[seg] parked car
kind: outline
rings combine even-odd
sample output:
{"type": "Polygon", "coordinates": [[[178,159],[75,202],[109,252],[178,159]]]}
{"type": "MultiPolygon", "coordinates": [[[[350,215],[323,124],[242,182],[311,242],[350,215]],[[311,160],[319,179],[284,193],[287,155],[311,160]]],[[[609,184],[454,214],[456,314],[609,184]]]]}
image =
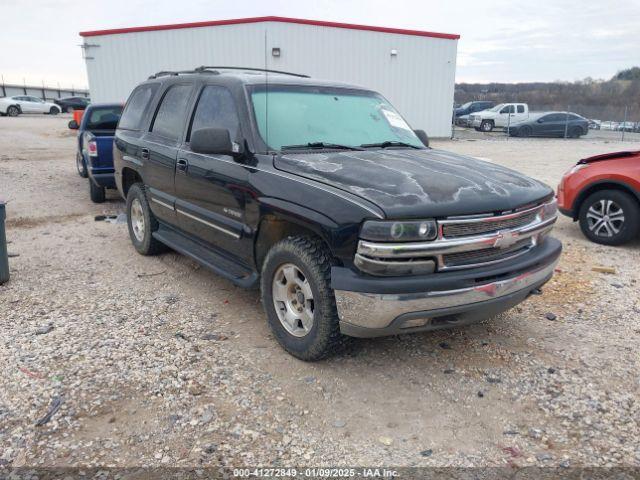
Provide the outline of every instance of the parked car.
{"type": "Polygon", "coordinates": [[[22,95],[7,97],[0,98],[0,114],[13,117],[20,115],[18,114],[41,113],[56,115],[61,112],[60,107],[51,102],[47,102],[37,97],[22,95]]]}
{"type": "Polygon", "coordinates": [[[620,245],[636,238],[640,230],[640,151],[622,151],[582,159],[564,175],[558,187],[557,195],[560,212],[579,222],[582,231],[587,238],[594,242],[606,245],[620,245]]]}
{"type": "Polygon", "coordinates": [[[90,103],[90,99],[86,97],[67,97],[54,100],[55,104],[59,106],[63,112],[71,113],[75,110],[84,110],[90,103]]]}
{"type": "Polygon", "coordinates": [[[532,136],[547,137],[562,137],[577,138],[588,133],[588,120],[576,114],[568,112],[546,112],[542,113],[531,114],[528,120],[515,123],[507,128],[510,136],[528,137],[532,136]]]}
{"type": "Polygon", "coordinates": [[[455,124],[462,127],[468,127],[469,125],[469,115],[462,115],[460,116],[455,118],[455,124]]]}
{"type": "Polygon", "coordinates": [[[76,165],[78,173],[81,177],[89,179],[89,191],[91,200],[96,203],[102,203],[105,199],[106,189],[115,189],[113,158],[113,143],[115,131],[123,108],[122,104],[112,103],[90,104],[85,111],[80,124],[73,120],[69,122],[69,128],[78,130],[76,160],[76,165]]]}
{"type": "Polygon", "coordinates": [[[454,115],[456,118],[464,115],[468,115],[477,112],[492,108],[496,103],[492,101],[471,101],[473,102],[468,102],[459,107],[454,109],[454,115]]]}
{"type": "Polygon", "coordinates": [[[201,67],[192,73],[178,72],[158,74],[133,89],[115,134],[114,160],[116,184],[125,201],[131,243],[141,255],[156,255],[167,245],[244,288],[260,284],[262,301],[273,336],[293,356],[312,361],[336,351],[348,336],[367,337],[439,329],[474,322],[514,307],[551,278],[561,251],[560,242],[548,236],[558,214],[553,191],[548,186],[502,166],[426,147],[428,139],[424,131],[413,130],[387,100],[373,90],[279,72],[267,75],[233,70],[201,67]]]}
{"type": "Polygon", "coordinates": [[[589,129],[600,130],[601,128],[601,123],[603,123],[599,120],[593,119],[589,119],[589,129]]]}
{"type": "Polygon", "coordinates": [[[617,131],[634,132],[635,128],[635,126],[634,122],[622,122],[617,125],[616,129],[617,131]]]}
{"type": "Polygon", "coordinates": [[[478,131],[491,132],[495,127],[505,128],[509,125],[523,121],[529,118],[529,109],[527,104],[521,103],[502,103],[490,109],[486,110],[470,115],[469,120],[470,124],[478,131]]]}

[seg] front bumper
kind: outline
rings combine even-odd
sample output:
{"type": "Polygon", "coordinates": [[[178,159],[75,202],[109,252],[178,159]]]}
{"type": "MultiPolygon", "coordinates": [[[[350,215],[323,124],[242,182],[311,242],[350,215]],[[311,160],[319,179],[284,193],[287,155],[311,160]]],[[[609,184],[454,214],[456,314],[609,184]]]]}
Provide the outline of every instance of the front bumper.
{"type": "Polygon", "coordinates": [[[332,268],[332,285],[334,289],[342,334],[360,337],[371,337],[445,328],[469,323],[496,315],[511,308],[521,302],[551,278],[561,252],[561,242],[548,237],[543,243],[526,255],[492,268],[476,269],[463,272],[438,273],[414,278],[402,277],[394,279],[386,278],[362,277],[347,269],[336,267],[332,268]]]}

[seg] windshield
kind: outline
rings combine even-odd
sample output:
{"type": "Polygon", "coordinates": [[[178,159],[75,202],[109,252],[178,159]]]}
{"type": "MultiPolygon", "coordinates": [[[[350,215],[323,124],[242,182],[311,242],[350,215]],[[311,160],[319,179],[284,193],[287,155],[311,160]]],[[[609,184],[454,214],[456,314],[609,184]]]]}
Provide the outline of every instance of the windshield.
{"type": "Polygon", "coordinates": [[[459,108],[462,109],[466,109],[470,107],[472,103],[473,102],[468,102],[464,104],[459,108]]]}
{"type": "Polygon", "coordinates": [[[258,129],[263,141],[272,149],[281,150],[285,147],[317,144],[352,147],[369,146],[386,142],[407,144],[416,149],[424,146],[408,125],[392,106],[382,97],[372,92],[335,88],[273,85],[268,87],[268,95],[263,85],[252,89],[251,98],[258,129]]]}

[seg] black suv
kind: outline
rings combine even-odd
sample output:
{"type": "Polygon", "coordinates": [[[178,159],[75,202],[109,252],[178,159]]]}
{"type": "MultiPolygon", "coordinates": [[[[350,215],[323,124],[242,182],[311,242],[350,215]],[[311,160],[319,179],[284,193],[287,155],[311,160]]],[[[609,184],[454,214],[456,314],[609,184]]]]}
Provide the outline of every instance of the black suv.
{"type": "Polygon", "coordinates": [[[428,147],[425,132],[413,131],[386,99],[371,90],[289,74],[222,67],[201,67],[191,72],[161,72],[137,87],[128,100],[116,132],[114,155],[117,188],[125,198],[130,237],[137,251],[145,255],[160,253],[166,246],[191,257],[243,288],[260,285],[262,300],[272,332],[285,349],[300,359],[315,360],[335,351],[348,336],[367,337],[457,326],[491,316],[513,307],[550,279],[561,250],[560,242],[547,236],[558,214],[552,190],[544,184],[500,166],[428,147]]]}

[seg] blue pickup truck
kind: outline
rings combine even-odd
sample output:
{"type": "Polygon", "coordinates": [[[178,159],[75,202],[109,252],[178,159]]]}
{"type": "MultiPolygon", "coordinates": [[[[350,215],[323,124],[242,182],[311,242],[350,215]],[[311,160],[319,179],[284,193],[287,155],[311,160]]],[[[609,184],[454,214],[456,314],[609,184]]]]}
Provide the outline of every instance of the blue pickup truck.
{"type": "Polygon", "coordinates": [[[114,171],[112,154],[114,134],[123,108],[122,104],[106,104],[90,104],[86,109],[79,125],[75,120],[69,121],[69,128],[78,130],[76,160],[76,166],[80,176],[89,179],[89,188],[91,200],[96,203],[102,203],[105,199],[105,190],[115,188],[114,171]]]}

